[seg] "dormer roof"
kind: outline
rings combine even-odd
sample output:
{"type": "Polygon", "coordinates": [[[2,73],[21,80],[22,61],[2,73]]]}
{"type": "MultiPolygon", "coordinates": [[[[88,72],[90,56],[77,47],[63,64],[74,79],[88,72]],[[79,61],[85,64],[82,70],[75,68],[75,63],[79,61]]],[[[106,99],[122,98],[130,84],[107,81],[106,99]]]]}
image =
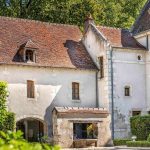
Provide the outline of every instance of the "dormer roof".
{"type": "Polygon", "coordinates": [[[32,49],[38,49],[38,47],[34,42],[33,43],[31,39],[30,39],[22,45],[22,47],[32,49]]]}

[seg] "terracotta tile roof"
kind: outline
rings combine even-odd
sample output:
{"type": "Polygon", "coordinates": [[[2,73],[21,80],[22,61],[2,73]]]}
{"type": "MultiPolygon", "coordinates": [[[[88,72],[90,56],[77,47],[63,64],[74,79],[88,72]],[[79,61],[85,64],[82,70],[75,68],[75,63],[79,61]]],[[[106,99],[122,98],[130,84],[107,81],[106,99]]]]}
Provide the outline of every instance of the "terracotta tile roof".
{"type": "Polygon", "coordinates": [[[92,108],[78,107],[55,107],[54,109],[59,113],[84,113],[99,114],[108,114],[108,111],[104,108],[92,108]]]}
{"type": "Polygon", "coordinates": [[[135,34],[145,31],[150,29],[150,0],[147,0],[147,2],[141,12],[139,16],[136,20],[133,26],[132,32],[135,34]]]}
{"type": "Polygon", "coordinates": [[[68,68],[91,69],[97,69],[93,62],[91,58],[83,45],[80,40],[82,38],[82,34],[78,27],[70,25],[52,24],[36,21],[23,19],[19,19],[4,17],[0,17],[0,63],[15,64],[27,65],[44,66],[68,68]],[[25,45],[27,47],[37,48],[36,53],[36,63],[29,64],[22,61],[17,53],[21,45],[25,45]]]}
{"type": "Polygon", "coordinates": [[[144,47],[137,42],[136,40],[129,31],[130,30],[116,28],[108,27],[101,26],[97,26],[97,28],[104,36],[110,43],[111,45],[115,47],[130,48],[145,49],[145,47],[144,47]]]}

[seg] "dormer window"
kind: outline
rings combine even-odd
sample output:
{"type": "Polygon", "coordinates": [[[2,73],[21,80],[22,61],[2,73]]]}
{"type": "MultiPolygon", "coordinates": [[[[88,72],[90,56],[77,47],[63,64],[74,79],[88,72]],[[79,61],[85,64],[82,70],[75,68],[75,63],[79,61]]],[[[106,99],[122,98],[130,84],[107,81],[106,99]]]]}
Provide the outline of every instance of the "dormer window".
{"type": "Polygon", "coordinates": [[[39,49],[37,45],[30,40],[28,40],[28,41],[21,45],[19,50],[18,53],[18,54],[21,59],[19,59],[26,63],[35,63],[36,62],[36,58],[37,50],[39,49]]]}
{"type": "Polygon", "coordinates": [[[34,52],[31,50],[26,50],[26,61],[29,62],[34,62],[34,52]]]}

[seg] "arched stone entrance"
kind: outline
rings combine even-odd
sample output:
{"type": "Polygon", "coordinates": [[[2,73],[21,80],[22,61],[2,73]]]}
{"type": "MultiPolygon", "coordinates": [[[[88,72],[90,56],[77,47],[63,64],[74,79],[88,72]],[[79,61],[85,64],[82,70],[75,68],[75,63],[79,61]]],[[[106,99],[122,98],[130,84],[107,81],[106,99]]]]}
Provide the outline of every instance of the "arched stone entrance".
{"type": "Polygon", "coordinates": [[[45,129],[44,131],[45,128],[44,123],[40,120],[33,118],[26,118],[22,119],[18,121],[17,120],[16,126],[16,130],[21,130],[24,134],[24,138],[27,140],[32,142],[36,142],[41,141],[41,138],[45,135],[44,133],[45,129]]]}

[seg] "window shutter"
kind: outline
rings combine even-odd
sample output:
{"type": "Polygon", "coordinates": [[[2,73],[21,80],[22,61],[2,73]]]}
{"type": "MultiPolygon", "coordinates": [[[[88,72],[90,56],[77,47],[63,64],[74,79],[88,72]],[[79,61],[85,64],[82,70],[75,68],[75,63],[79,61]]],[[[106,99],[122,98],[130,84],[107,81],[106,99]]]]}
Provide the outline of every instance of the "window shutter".
{"type": "Polygon", "coordinates": [[[34,81],[28,80],[27,83],[27,97],[30,98],[34,98],[35,96],[34,92],[35,93],[34,81]]]}
{"type": "Polygon", "coordinates": [[[100,58],[99,56],[99,60],[100,70],[100,78],[104,78],[104,63],[103,56],[101,56],[100,58]]]}
{"type": "Polygon", "coordinates": [[[72,99],[74,99],[79,100],[80,96],[78,95],[80,94],[79,91],[79,83],[73,82],[72,85],[72,99]]]}

